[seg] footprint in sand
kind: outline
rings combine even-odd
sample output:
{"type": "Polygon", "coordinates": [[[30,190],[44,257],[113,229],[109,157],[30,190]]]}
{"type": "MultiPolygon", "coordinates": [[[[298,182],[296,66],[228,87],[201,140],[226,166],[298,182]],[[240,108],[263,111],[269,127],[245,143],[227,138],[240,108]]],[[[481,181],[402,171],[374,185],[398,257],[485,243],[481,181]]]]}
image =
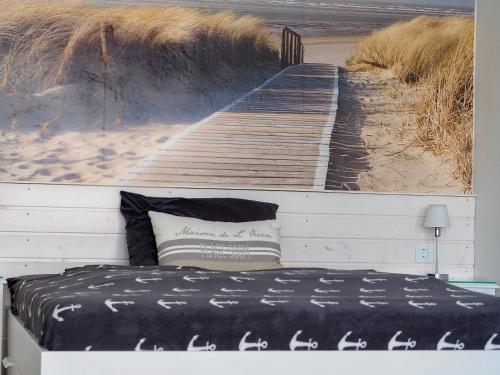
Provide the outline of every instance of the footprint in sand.
{"type": "Polygon", "coordinates": [[[16,167],[19,169],[20,169],[24,170],[29,169],[29,166],[27,165],[23,164],[16,167]]]}
{"type": "Polygon", "coordinates": [[[30,176],[25,179],[28,180],[28,181],[33,179],[34,177],[39,176],[50,176],[51,174],[48,168],[41,168],[36,170],[30,175],[30,176]]]}
{"type": "Polygon", "coordinates": [[[99,151],[103,156],[112,156],[116,155],[116,152],[113,150],[109,148],[100,148],[99,151]]]}
{"type": "Polygon", "coordinates": [[[161,144],[169,140],[171,138],[167,136],[164,136],[159,138],[156,140],[156,144],[157,143],[161,144]]]}
{"type": "Polygon", "coordinates": [[[61,162],[62,161],[56,158],[48,157],[43,159],[35,160],[33,161],[37,164],[45,164],[43,165],[50,164],[56,164],[61,162]]]}
{"type": "Polygon", "coordinates": [[[57,178],[52,179],[52,182],[61,182],[68,181],[79,182],[81,181],[81,177],[80,174],[76,173],[69,173],[61,176],[55,177],[57,178]]]}

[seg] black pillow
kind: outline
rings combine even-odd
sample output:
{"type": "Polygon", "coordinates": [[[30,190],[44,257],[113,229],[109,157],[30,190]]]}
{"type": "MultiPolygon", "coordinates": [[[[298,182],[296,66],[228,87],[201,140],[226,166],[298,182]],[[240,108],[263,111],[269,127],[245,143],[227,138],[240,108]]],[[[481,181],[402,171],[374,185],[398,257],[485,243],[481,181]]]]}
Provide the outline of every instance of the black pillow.
{"type": "Polygon", "coordinates": [[[158,265],[156,242],[148,211],[155,211],[179,216],[196,218],[210,221],[239,222],[266,220],[276,220],[276,213],[279,206],[275,204],[249,200],[230,198],[171,198],[149,197],[129,192],[121,191],[121,205],[120,210],[126,221],[126,236],[130,265],[158,265]]]}

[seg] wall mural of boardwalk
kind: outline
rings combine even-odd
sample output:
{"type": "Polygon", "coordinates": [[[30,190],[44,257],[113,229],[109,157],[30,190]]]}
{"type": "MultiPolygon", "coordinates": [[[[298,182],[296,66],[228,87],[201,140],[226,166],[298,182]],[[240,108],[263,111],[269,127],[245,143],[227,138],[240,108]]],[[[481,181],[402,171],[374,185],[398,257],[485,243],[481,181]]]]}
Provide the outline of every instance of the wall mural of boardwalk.
{"type": "Polygon", "coordinates": [[[272,189],[337,190],[460,194],[470,192],[472,165],[472,128],[473,0],[397,0],[390,1],[352,0],[349,4],[332,0],[278,4],[272,1],[126,0],[90,0],[79,3],[42,1],[23,2],[0,0],[0,181],[155,186],[232,187],[272,189]]]}

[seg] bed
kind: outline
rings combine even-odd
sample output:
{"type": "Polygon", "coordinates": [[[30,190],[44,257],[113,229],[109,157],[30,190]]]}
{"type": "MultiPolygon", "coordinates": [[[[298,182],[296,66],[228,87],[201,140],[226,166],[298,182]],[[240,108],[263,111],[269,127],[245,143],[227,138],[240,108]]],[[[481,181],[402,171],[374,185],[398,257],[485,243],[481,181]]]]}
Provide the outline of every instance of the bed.
{"type": "Polygon", "coordinates": [[[349,271],[308,268],[288,268],[272,270],[243,272],[221,272],[194,268],[113,266],[101,265],[70,269],[60,275],[11,278],[9,284],[13,300],[13,310],[43,348],[54,351],[142,351],[180,350],[184,351],[311,350],[483,350],[500,349],[500,340],[495,340],[500,329],[500,299],[454,287],[442,281],[423,276],[383,273],[372,271],[349,271]]]}
{"type": "Polygon", "coordinates": [[[123,222],[119,218],[118,187],[106,187],[0,184],[3,221],[0,240],[6,255],[0,262],[0,271],[11,279],[13,310],[7,317],[7,355],[4,361],[10,375],[115,374],[125,375],[143,373],[193,374],[199,372],[210,374],[227,373],[237,368],[240,374],[249,375],[257,372],[282,374],[323,373],[327,368],[354,375],[377,371],[387,374],[413,374],[430,373],[440,366],[456,373],[477,372],[479,362],[482,369],[494,369],[499,361],[499,351],[483,349],[497,344],[498,302],[494,298],[468,292],[423,276],[433,266],[414,263],[414,246],[433,239],[419,224],[427,204],[447,202],[454,224],[442,239],[444,270],[460,278],[472,277],[474,197],[460,197],[230,190],[133,188],[136,192],[167,196],[228,196],[267,200],[280,204],[280,217],[284,220],[282,258],[286,268],[255,273],[213,273],[204,269],[165,267],[128,267],[124,252],[123,222]],[[139,327],[130,337],[111,334],[124,324],[139,327]],[[156,321],[166,316],[168,323],[144,335],[148,327],[157,327],[156,321]],[[84,312],[88,305],[96,313],[93,321],[84,312]],[[423,325],[427,336],[421,337],[423,325]]]}

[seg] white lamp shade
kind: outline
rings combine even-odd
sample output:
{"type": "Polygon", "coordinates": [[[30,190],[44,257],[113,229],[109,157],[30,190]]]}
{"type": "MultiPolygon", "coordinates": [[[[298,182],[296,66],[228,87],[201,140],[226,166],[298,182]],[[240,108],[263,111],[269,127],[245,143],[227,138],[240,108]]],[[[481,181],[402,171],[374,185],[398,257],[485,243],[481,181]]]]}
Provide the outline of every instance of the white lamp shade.
{"type": "Polygon", "coordinates": [[[447,206],[443,204],[439,205],[429,205],[426,211],[424,222],[424,227],[429,228],[445,228],[450,226],[447,206]]]}

